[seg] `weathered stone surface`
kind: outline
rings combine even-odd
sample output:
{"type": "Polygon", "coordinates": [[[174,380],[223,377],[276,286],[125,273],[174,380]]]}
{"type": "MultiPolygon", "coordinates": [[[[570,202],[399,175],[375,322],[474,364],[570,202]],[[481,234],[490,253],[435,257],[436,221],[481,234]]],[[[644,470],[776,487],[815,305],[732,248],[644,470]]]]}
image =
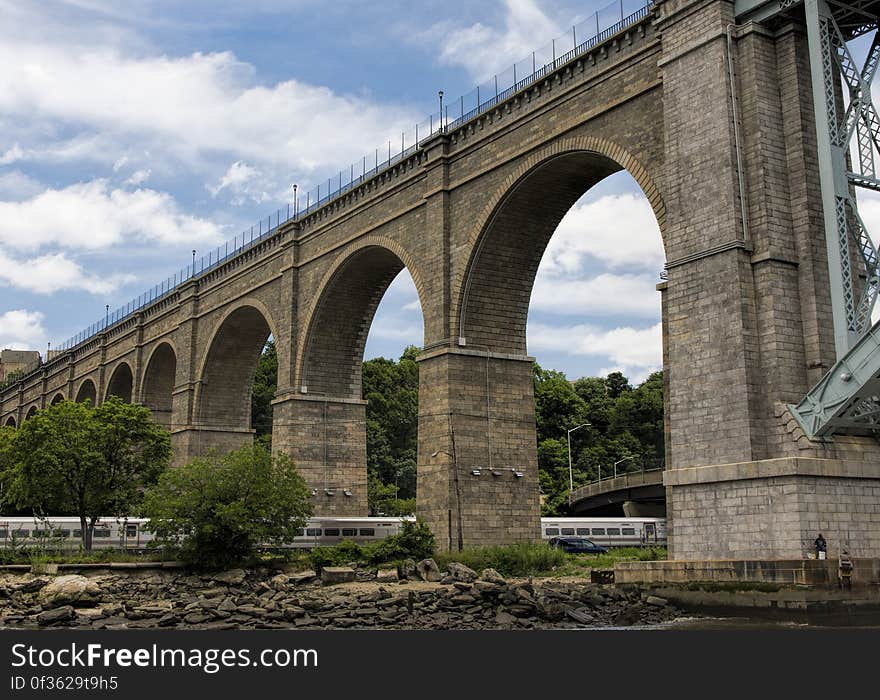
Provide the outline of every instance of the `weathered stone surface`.
{"type": "Polygon", "coordinates": [[[70,575],[59,576],[40,589],[38,596],[41,604],[45,607],[57,607],[76,602],[80,606],[96,602],[101,594],[101,590],[95,582],[83,576],[74,574],[70,575]]]}
{"type": "Polygon", "coordinates": [[[349,567],[323,567],[321,573],[321,580],[324,585],[329,585],[350,582],[354,581],[356,576],[355,570],[349,567]]]}
{"type": "Polygon", "coordinates": [[[75,611],[73,607],[69,605],[66,605],[48,610],[42,612],[37,615],[37,621],[40,626],[45,626],[67,621],[74,619],[75,615],[75,611]]]}
{"type": "Polygon", "coordinates": [[[437,565],[433,559],[430,558],[419,561],[416,565],[416,573],[421,580],[431,582],[439,582],[441,578],[441,574],[437,565]]]}
{"type": "Polygon", "coordinates": [[[233,586],[241,584],[246,579],[246,572],[242,569],[234,569],[216,574],[211,577],[213,581],[224,583],[233,586]]]}
{"type": "Polygon", "coordinates": [[[394,582],[398,581],[398,573],[396,569],[379,569],[376,578],[377,582],[381,583],[385,583],[394,582]]]}
{"type": "Polygon", "coordinates": [[[487,568],[482,571],[479,578],[482,581],[502,586],[506,586],[507,582],[498,572],[491,568],[487,568]]]}
{"type": "Polygon", "coordinates": [[[649,595],[645,600],[645,604],[660,607],[668,605],[668,600],[664,598],[653,595],[649,595]]]}
{"type": "Polygon", "coordinates": [[[477,573],[472,569],[462,564],[455,562],[450,562],[447,568],[449,574],[454,580],[469,583],[475,581],[478,577],[477,573]]]}

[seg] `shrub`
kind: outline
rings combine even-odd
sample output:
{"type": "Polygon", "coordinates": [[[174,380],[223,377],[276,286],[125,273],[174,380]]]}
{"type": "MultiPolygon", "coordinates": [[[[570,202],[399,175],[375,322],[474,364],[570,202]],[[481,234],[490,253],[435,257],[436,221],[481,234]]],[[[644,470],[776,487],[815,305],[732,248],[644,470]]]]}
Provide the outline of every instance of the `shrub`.
{"type": "Polygon", "coordinates": [[[259,545],[280,544],[293,538],[311,513],[310,499],[303,479],[287,456],[280,454],[273,457],[262,445],[246,446],[224,456],[213,455],[194,460],[185,466],[167,471],[146,495],[143,512],[150,520],[146,528],[155,532],[160,543],[177,547],[183,560],[199,568],[221,568],[237,564],[254,555],[259,545]]]}
{"type": "Polygon", "coordinates": [[[538,543],[521,543],[504,546],[495,546],[467,549],[460,552],[445,552],[436,557],[438,565],[442,571],[451,562],[458,562],[466,565],[478,572],[485,568],[492,568],[506,576],[531,576],[548,572],[567,563],[569,556],[562,550],[551,547],[542,541],[538,543]]]}

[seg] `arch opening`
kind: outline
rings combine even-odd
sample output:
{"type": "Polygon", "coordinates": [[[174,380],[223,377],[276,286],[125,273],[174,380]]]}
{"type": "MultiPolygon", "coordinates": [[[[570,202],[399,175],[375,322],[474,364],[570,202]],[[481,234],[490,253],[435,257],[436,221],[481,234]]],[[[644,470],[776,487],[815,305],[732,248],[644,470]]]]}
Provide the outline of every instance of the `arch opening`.
{"type": "Polygon", "coordinates": [[[93,406],[96,404],[97,396],[97,391],[95,383],[90,379],[86,379],[81,384],[76,395],[76,402],[81,403],[89,400],[93,406]]]}
{"type": "MultiPolygon", "coordinates": [[[[537,445],[536,461],[544,515],[576,513],[568,506],[572,488],[618,473],[662,467],[665,452],[663,394],[662,358],[661,303],[655,286],[665,257],[660,229],[663,214],[650,204],[642,187],[622,165],[606,155],[588,151],[574,151],[551,157],[528,171],[504,194],[479,233],[459,292],[458,335],[466,348],[527,359],[532,354],[544,367],[528,373],[525,361],[517,379],[493,367],[491,381],[522,385],[523,392],[533,393],[536,429],[507,430],[492,422],[481,459],[503,462],[507,444],[520,439],[537,445]],[[568,457],[568,429],[581,428],[571,434],[571,469],[568,457]],[[647,242],[651,250],[642,254],[636,244],[647,242]],[[642,227],[634,237],[633,221],[642,227]]],[[[489,387],[488,369],[483,394],[497,396],[501,387],[489,387]]]]}
{"type": "Polygon", "coordinates": [[[56,405],[64,400],[65,398],[63,394],[59,392],[53,398],[51,402],[51,405],[56,405]]]}
{"type": "Polygon", "coordinates": [[[15,418],[13,416],[9,416],[5,422],[5,426],[13,428],[17,427],[15,418]]]}
{"type": "Polygon", "coordinates": [[[34,416],[37,414],[38,410],[39,410],[37,406],[31,406],[27,412],[26,416],[25,417],[25,421],[29,420],[34,416]]]}
{"type": "MultiPolygon", "coordinates": [[[[254,306],[247,305],[235,309],[223,321],[213,337],[202,369],[196,416],[200,429],[217,433],[217,447],[231,448],[241,444],[241,438],[233,436],[251,432],[251,401],[255,371],[261,354],[271,334],[270,325],[263,313],[254,306]],[[225,431],[230,435],[228,444],[223,442],[221,434],[225,431]]],[[[203,444],[202,451],[210,446],[203,444]]]]}
{"type": "Polygon", "coordinates": [[[177,359],[174,351],[169,343],[161,343],[152,353],[146,367],[143,383],[142,402],[151,412],[155,422],[167,429],[172,426],[172,411],[173,391],[176,379],[177,359]]]}
{"type": "Polygon", "coordinates": [[[126,363],[122,361],[115,369],[109,382],[105,397],[116,396],[126,403],[131,403],[133,392],[133,375],[130,366],[126,363]]]}

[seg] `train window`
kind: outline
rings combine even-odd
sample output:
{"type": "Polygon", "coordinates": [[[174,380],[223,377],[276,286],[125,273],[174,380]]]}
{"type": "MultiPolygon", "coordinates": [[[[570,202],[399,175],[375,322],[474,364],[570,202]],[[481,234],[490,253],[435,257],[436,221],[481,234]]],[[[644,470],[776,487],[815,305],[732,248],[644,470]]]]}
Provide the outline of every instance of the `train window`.
{"type": "Polygon", "coordinates": [[[82,536],[82,530],[80,529],[75,529],[77,530],[73,530],[73,537],[76,538],[81,538],[82,536]]]}
{"type": "Polygon", "coordinates": [[[546,528],[545,530],[545,534],[549,536],[554,535],[559,535],[559,528],[546,528]]]}
{"type": "Polygon", "coordinates": [[[8,536],[8,530],[5,528],[0,528],[0,538],[7,538],[8,536]]]}
{"type": "Polygon", "coordinates": [[[126,525],[125,532],[125,536],[128,538],[132,538],[137,537],[137,525],[126,525]]]}
{"type": "Polygon", "coordinates": [[[592,535],[605,535],[605,529],[603,528],[592,528],[592,535]]]}
{"type": "Polygon", "coordinates": [[[33,536],[36,538],[40,537],[44,537],[47,533],[47,531],[40,529],[35,529],[33,532],[33,536]]]}
{"type": "Polygon", "coordinates": [[[60,532],[60,536],[64,538],[69,538],[71,535],[71,531],[68,529],[62,529],[60,532]]]}
{"type": "Polygon", "coordinates": [[[375,529],[373,528],[360,528],[360,536],[371,536],[369,537],[375,536],[375,529]]]}
{"type": "Polygon", "coordinates": [[[342,531],[342,537],[356,536],[357,534],[357,529],[355,528],[343,528],[342,531]]]}
{"type": "Polygon", "coordinates": [[[13,532],[13,537],[19,537],[26,538],[30,536],[30,529],[19,529],[14,531],[13,532]]]}
{"type": "Polygon", "coordinates": [[[94,538],[111,538],[111,531],[108,529],[95,529],[93,535],[94,538]]]}
{"type": "Polygon", "coordinates": [[[615,536],[616,536],[621,534],[620,528],[607,528],[607,534],[610,536],[614,535],[615,536]]]}
{"type": "Polygon", "coordinates": [[[635,529],[633,528],[622,528],[621,532],[622,532],[623,535],[635,535],[635,529]]]}
{"type": "Polygon", "coordinates": [[[305,529],[299,529],[298,533],[296,536],[302,537],[305,536],[305,529]]]}
{"type": "Polygon", "coordinates": [[[577,528],[576,530],[576,534],[580,536],[586,535],[590,535],[590,529],[588,528],[577,528]]]}
{"type": "Polygon", "coordinates": [[[561,528],[561,534],[564,535],[573,535],[576,533],[575,532],[574,528],[561,528]]]}
{"type": "Polygon", "coordinates": [[[337,528],[326,528],[324,531],[325,536],[329,536],[338,537],[340,534],[340,530],[337,528]]]}
{"type": "Polygon", "coordinates": [[[322,528],[307,528],[306,531],[306,535],[309,536],[321,536],[322,532],[322,528]]]}

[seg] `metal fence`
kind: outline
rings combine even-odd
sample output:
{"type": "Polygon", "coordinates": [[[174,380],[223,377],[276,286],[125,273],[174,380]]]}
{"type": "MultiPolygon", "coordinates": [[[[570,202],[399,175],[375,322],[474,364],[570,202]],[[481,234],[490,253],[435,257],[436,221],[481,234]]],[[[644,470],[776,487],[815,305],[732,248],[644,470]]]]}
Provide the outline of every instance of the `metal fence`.
{"type": "Polygon", "coordinates": [[[518,92],[538,82],[558,68],[595,47],[623,29],[644,19],[650,11],[652,0],[616,0],[529,56],[452,102],[452,122],[449,103],[409,130],[401,133],[399,147],[391,140],[321,184],[302,195],[295,190],[292,204],[278,210],[238,236],[197,259],[193,250],[193,262],[137,297],[124,304],[54,348],[53,352],[69,350],[168,295],[184,282],[208,272],[274,234],[283,223],[306,216],[416,152],[424,141],[438,133],[447,132],[492,109],[518,92]]]}

